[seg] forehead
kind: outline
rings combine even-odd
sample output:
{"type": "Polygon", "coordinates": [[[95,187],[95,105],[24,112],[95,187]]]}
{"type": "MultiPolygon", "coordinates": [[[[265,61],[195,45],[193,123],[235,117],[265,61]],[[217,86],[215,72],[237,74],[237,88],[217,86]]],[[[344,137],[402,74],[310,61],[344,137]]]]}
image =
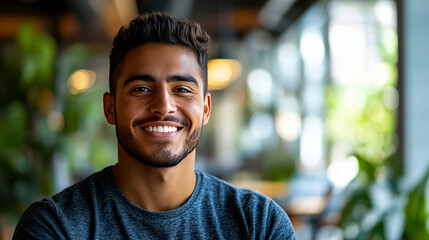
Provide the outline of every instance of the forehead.
{"type": "Polygon", "coordinates": [[[191,75],[199,81],[202,87],[201,73],[196,54],[191,49],[185,46],[160,43],[147,43],[130,50],[126,53],[120,65],[120,69],[118,79],[118,83],[122,82],[127,78],[134,75],[140,75],[147,74],[152,76],[157,79],[165,79],[165,77],[177,74],[182,74],[191,75]]]}

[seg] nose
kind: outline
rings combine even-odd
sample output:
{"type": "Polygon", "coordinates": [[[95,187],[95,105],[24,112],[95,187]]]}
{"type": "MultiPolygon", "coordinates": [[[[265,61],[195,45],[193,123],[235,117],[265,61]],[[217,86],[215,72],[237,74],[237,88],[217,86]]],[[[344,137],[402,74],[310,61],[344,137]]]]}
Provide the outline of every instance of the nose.
{"type": "Polygon", "coordinates": [[[174,113],[176,110],[176,104],[174,99],[171,95],[167,89],[159,89],[159,90],[155,92],[153,100],[151,104],[150,109],[151,113],[161,116],[165,116],[169,114],[174,113]]]}

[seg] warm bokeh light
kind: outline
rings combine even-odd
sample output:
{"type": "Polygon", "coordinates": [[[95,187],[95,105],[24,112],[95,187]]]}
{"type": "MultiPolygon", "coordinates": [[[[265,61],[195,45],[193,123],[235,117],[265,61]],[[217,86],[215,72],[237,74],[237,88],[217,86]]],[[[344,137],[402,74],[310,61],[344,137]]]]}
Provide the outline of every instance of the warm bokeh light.
{"type": "Polygon", "coordinates": [[[55,104],[55,97],[54,93],[50,90],[45,88],[45,89],[42,90],[38,96],[37,101],[37,105],[39,110],[44,113],[46,114],[48,113],[54,108],[55,104]]]}
{"type": "Polygon", "coordinates": [[[72,73],[68,79],[68,88],[70,93],[74,95],[84,92],[88,89],[94,84],[96,79],[96,75],[94,71],[86,69],[79,69],[72,73]]]}
{"type": "Polygon", "coordinates": [[[208,62],[208,90],[220,90],[228,86],[231,82],[235,80],[241,75],[242,69],[240,62],[236,60],[232,59],[213,59],[208,62]]]}
{"type": "Polygon", "coordinates": [[[275,120],[276,120],[276,128],[277,132],[281,138],[287,141],[293,141],[297,140],[301,131],[301,118],[298,112],[292,111],[285,111],[287,112],[278,113],[275,120]]]}
{"type": "Polygon", "coordinates": [[[355,156],[351,156],[344,160],[339,160],[332,162],[329,166],[327,170],[328,179],[335,187],[342,188],[348,185],[357,175],[359,171],[359,166],[358,161],[355,156]]]}
{"type": "Polygon", "coordinates": [[[55,111],[53,111],[49,113],[48,118],[48,124],[49,128],[53,131],[58,131],[63,129],[64,125],[64,117],[62,113],[55,111]]]}

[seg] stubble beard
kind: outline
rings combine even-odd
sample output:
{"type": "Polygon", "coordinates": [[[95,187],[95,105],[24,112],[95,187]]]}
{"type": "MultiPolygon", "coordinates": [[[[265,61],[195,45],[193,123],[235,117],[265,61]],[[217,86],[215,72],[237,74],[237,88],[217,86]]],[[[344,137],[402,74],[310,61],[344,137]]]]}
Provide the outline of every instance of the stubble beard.
{"type": "Polygon", "coordinates": [[[141,163],[148,166],[158,168],[167,168],[176,166],[192,152],[196,147],[200,139],[203,125],[202,124],[190,133],[190,129],[189,126],[180,130],[183,131],[187,130],[188,136],[183,145],[182,149],[179,153],[175,154],[167,149],[170,142],[168,141],[158,143],[157,147],[152,153],[148,153],[144,151],[136,140],[134,136],[126,129],[121,126],[116,119],[116,132],[117,138],[119,143],[126,152],[141,163]]]}

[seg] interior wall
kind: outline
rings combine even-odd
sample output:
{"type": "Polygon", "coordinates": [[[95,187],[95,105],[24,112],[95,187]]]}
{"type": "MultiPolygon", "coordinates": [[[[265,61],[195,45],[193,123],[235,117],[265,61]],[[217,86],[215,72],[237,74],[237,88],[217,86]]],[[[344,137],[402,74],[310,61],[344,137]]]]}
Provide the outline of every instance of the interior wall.
{"type": "Polygon", "coordinates": [[[404,171],[406,178],[412,182],[417,181],[427,171],[429,164],[429,107],[428,103],[429,83],[429,66],[428,62],[429,52],[429,1],[415,0],[402,0],[403,9],[401,10],[403,14],[402,22],[403,58],[403,72],[402,76],[403,92],[403,116],[401,116],[403,123],[403,139],[399,140],[403,142],[404,171]]]}

